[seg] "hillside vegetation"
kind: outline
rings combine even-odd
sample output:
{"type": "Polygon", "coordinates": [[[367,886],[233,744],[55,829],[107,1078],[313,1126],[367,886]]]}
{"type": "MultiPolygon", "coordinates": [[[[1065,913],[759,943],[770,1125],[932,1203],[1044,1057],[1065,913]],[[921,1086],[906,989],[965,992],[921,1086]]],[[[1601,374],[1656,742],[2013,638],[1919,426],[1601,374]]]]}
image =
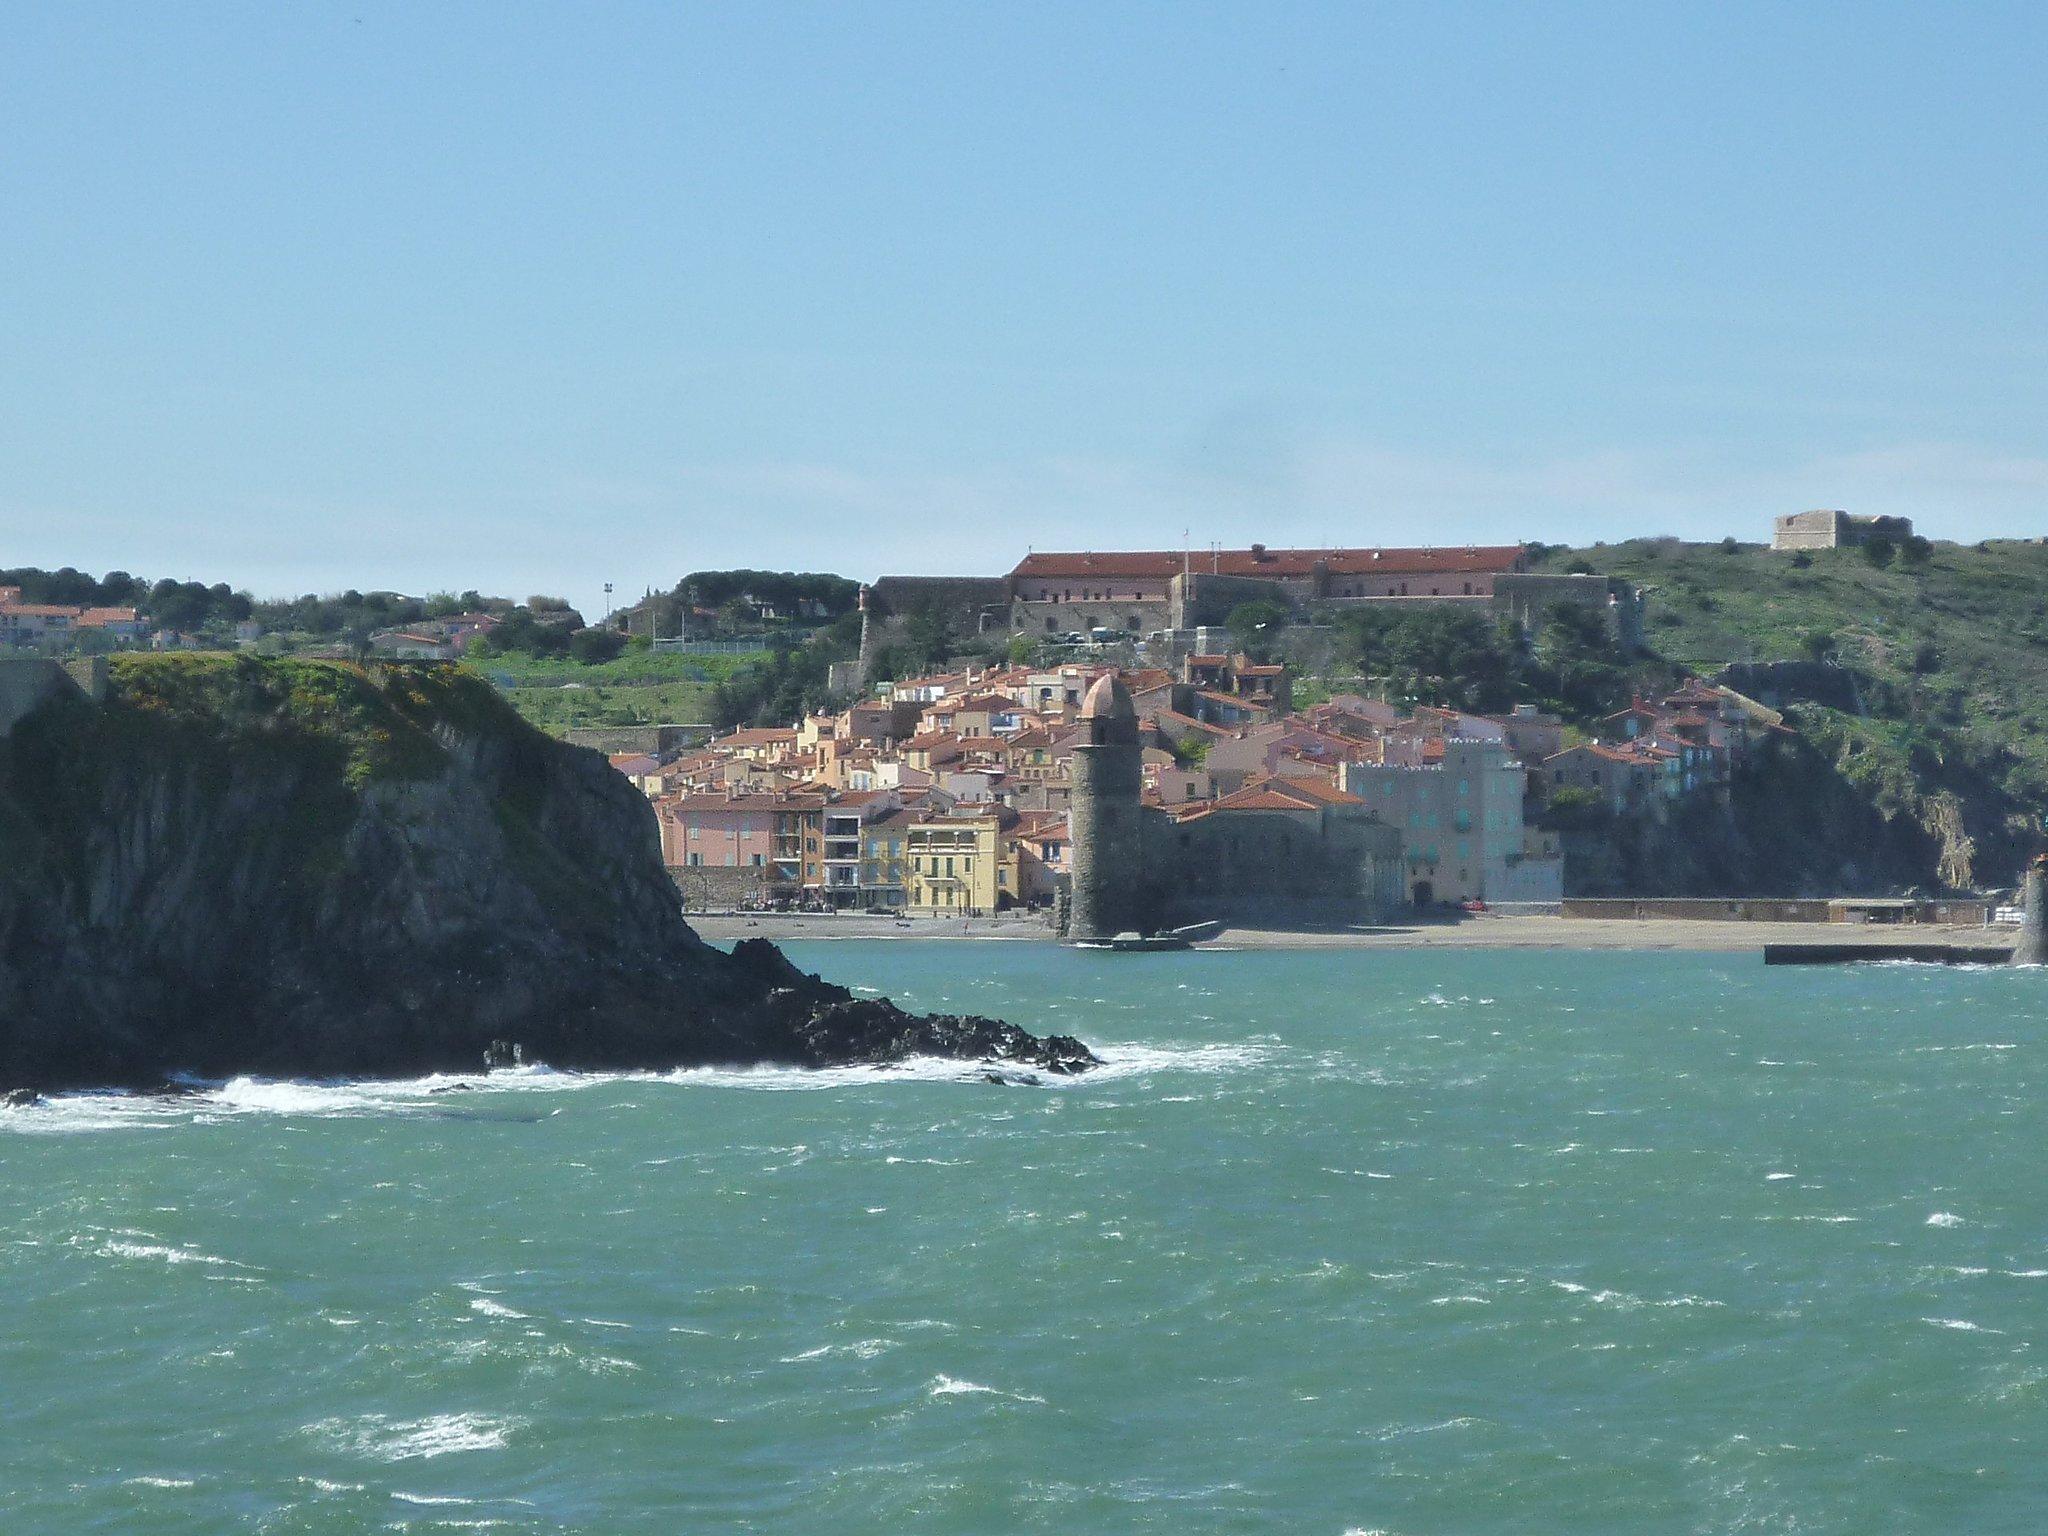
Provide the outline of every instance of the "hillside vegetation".
{"type": "Polygon", "coordinates": [[[518,650],[471,656],[465,667],[491,680],[525,719],[551,732],[573,727],[698,722],[712,720],[716,687],[763,658],[766,653],[693,655],[632,647],[607,662],[584,663],[567,656],[538,657],[518,650]]]}
{"type": "Polygon", "coordinates": [[[1648,643],[1661,657],[1710,676],[1733,664],[1746,691],[1774,690],[1810,742],[1883,814],[1915,823],[1937,849],[1927,880],[1953,886],[2008,884],[2039,839],[2041,809],[2048,804],[2048,545],[2006,541],[1782,554],[1754,544],[1693,544],[1661,539],[1543,551],[1539,568],[1615,575],[1651,588],[1648,643]]]}

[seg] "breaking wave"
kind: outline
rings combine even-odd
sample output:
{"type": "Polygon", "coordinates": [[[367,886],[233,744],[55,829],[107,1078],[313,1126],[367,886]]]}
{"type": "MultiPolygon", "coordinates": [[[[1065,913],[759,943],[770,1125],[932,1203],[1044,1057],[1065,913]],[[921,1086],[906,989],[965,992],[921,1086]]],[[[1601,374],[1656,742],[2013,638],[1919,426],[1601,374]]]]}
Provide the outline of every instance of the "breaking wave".
{"type": "MultiPolygon", "coordinates": [[[[981,1084],[991,1064],[975,1059],[915,1057],[901,1063],[817,1068],[778,1066],[683,1068],[665,1072],[576,1072],[535,1065],[470,1075],[437,1073],[413,1079],[330,1081],[273,1080],[239,1076],[222,1083],[193,1082],[174,1093],[85,1092],[55,1095],[30,1107],[0,1110],[0,1132],[55,1134],[164,1128],[252,1115],[315,1118],[437,1114],[453,1118],[489,1118],[483,1107],[519,1095],[569,1093],[622,1084],[781,1092],[811,1092],[907,1084],[981,1084]]],[[[1102,1066],[1070,1078],[1018,1063],[995,1063],[1007,1079],[1065,1091],[1164,1074],[1222,1075],[1259,1066],[1268,1059],[1268,1048],[1258,1044],[1163,1045],[1120,1043],[1096,1047],[1102,1066]]]]}

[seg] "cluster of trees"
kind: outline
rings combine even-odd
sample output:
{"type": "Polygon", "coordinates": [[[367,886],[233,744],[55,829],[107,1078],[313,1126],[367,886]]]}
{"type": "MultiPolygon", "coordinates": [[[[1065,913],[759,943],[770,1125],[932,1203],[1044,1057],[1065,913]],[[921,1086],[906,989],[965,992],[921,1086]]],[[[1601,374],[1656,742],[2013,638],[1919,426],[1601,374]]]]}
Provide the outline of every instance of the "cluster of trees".
{"type": "Polygon", "coordinates": [[[857,609],[859,584],[851,579],[833,574],[780,572],[746,569],[692,572],[676,585],[673,595],[702,608],[718,609],[754,604],[767,605],[788,618],[819,617],[832,620],[857,609]]]}
{"type": "Polygon", "coordinates": [[[1602,615],[1590,607],[1561,603],[1550,608],[1532,638],[1511,620],[1497,620],[1463,609],[1436,606],[1395,612],[1366,608],[1342,615],[1340,655],[1362,674],[1390,678],[1394,692],[1415,703],[1489,713],[1505,711],[1518,702],[1532,702],[1569,720],[1586,721],[1626,704],[1632,674],[1615,649],[1602,615]]]}
{"type": "Polygon", "coordinates": [[[374,631],[405,626],[428,618],[469,611],[462,599],[475,598],[480,607],[484,601],[475,591],[458,598],[444,593],[426,601],[390,592],[365,593],[352,589],[338,594],[321,595],[309,594],[289,599],[256,604],[255,616],[266,630],[323,638],[348,637],[364,638],[374,631]]]}
{"type": "Polygon", "coordinates": [[[69,566],[53,571],[27,567],[0,571],[0,586],[20,587],[25,602],[82,607],[132,607],[161,626],[182,631],[198,630],[212,624],[234,624],[250,617],[256,605],[247,593],[233,591],[226,583],[207,584],[163,579],[152,583],[118,569],[98,578],[69,566]]]}
{"type": "Polygon", "coordinates": [[[720,729],[790,723],[808,713],[836,710],[847,701],[830,687],[830,670],[834,662],[850,660],[858,653],[858,614],[850,614],[800,641],[783,634],[771,635],[767,657],[737,670],[713,687],[711,701],[712,722],[720,729]]]}

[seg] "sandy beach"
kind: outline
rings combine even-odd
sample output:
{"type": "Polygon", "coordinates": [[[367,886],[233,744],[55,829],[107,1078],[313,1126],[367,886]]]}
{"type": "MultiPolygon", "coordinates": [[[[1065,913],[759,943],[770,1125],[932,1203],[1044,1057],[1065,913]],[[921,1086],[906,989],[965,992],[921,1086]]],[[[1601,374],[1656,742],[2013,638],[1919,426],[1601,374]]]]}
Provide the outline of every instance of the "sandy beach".
{"type": "MultiPolygon", "coordinates": [[[[1452,948],[1744,952],[1779,943],[1890,944],[1906,942],[1994,948],[2011,946],[2017,929],[1999,926],[1784,923],[1655,919],[1598,919],[1479,913],[1449,920],[1319,931],[1231,928],[1206,947],[1282,949],[1365,948],[1452,948]]],[[[975,919],[895,919],[857,914],[759,914],[728,916],[698,914],[689,921],[706,940],[723,944],[748,936],[779,940],[888,939],[960,939],[1020,942],[1053,942],[1045,920],[1027,914],[975,919]]]]}

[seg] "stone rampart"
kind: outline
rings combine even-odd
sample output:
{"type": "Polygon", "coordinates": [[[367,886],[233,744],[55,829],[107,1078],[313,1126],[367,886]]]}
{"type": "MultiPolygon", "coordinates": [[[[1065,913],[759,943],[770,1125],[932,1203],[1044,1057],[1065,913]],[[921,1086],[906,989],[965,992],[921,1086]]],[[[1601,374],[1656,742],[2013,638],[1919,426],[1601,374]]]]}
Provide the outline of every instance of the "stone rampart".
{"type": "Polygon", "coordinates": [[[766,868],[751,866],[671,866],[670,873],[680,893],[685,911],[698,912],[739,909],[764,897],[766,868]]]}
{"type": "Polygon", "coordinates": [[[562,732],[562,738],[571,744],[609,753],[635,752],[653,755],[700,746],[711,738],[715,729],[710,724],[659,724],[635,726],[569,728],[562,732]]]}
{"type": "MultiPolygon", "coordinates": [[[[81,691],[79,683],[65,666],[54,660],[40,658],[0,659],[0,737],[8,736],[19,721],[50,698],[69,692],[81,691]]],[[[94,658],[99,661],[97,695],[104,698],[105,684],[104,658],[94,658]]]]}

